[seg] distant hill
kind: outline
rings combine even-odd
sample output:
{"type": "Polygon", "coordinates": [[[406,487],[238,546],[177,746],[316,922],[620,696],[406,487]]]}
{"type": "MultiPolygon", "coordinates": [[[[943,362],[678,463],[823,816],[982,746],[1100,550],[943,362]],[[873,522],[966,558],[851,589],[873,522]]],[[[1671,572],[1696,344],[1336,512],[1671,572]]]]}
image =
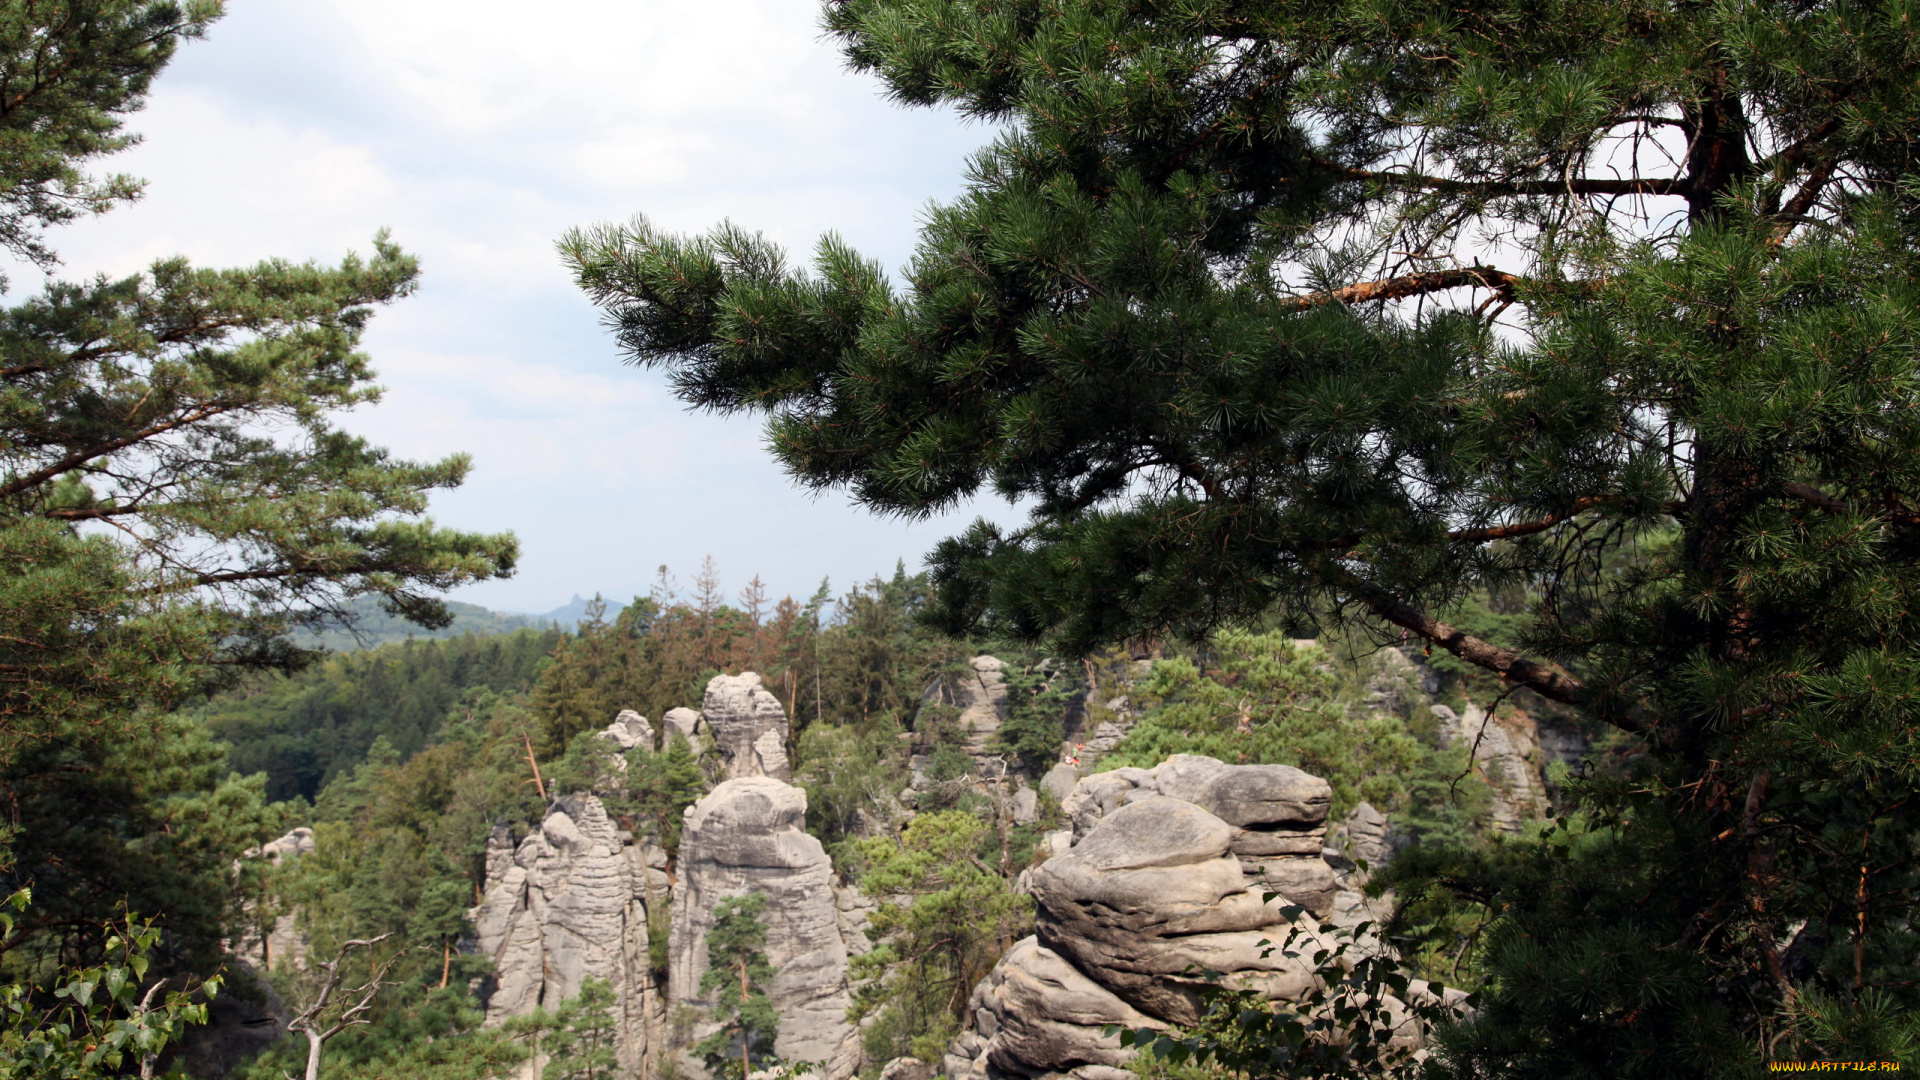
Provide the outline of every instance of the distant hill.
{"type": "MultiPolygon", "coordinates": [[[[462,602],[446,601],[455,619],[447,628],[428,630],[386,613],[377,597],[360,597],[347,606],[356,614],[359,637],[341,628],[320,633],[300,632],[291,636],[297,645],[306,648],[322,647],[335,652],[347,652],[408,640],[450,639],[466,635],[489,636],[524,629],[573,631],[586,614],[589,600],[576,593],[568,603],[542,614],[500,612],[462,602]]],[[[611,621],[626,605],[609,600],[603,617],[611,621]]]]}
{"type": "MultiPolygon", "coordinates": [[[[575,593],[569,603],[550,611],[539,615],[525,617],[550,623],[562,629],[570,631],[587,615],[588,600],[575,593]]],[[[623,610],[626,605],[607,599],[603,618],[610,621],[623,610]]]]}
{"type": "MultiPolygon", "coordinates": [[[[497,635],[523,629],[571,629],[577,618],[563,622],[558,619],[559,614],[570,610],[573,605],[566,606],[547,616],[500,613],[472,604],[448,601],[446,605],[455,618],[449,626],[436,630],[427,629],[386,613],[377,597],[360,597],[347,606],[356,614],[358,637],[344,629],[332,629],[321,633],[299,632],[291,636],[297,645],[307,648],[320,647],[339,652],[348,652],[411,639],[448,639],[470,634],[481,636],[497,635]]],[[[584,602],[575,597],[575,602],[584,608],[584,602]]]]}

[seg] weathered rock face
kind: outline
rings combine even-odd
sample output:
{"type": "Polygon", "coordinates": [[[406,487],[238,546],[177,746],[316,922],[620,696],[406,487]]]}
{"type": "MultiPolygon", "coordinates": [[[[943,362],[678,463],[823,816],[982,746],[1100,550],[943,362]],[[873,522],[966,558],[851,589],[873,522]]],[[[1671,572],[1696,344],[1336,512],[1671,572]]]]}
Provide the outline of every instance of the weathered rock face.
{"type": "Polygon", "coordinates": [[[1077,843],[1101,821],[1124,806],[1158,795],[1194,804],[1233,827],[1229,849],[1246,877],[1319,915],[1329,913],[1338,885],[1334,873],[1321,856],[1332,787],[1325,781],[1294,768],[1280,765],[1232,766],[1200,755],[1174,755],[1152,771],[1126,767],[1082,780],[1061,804],[1072,823],[1077,843]]]}
{"type": "Polygon", "coordinates": [[[716,675],[706,687],[701,715],[714,740],[729,778],[767,776],[784,781],[792,778],[785,748],[789,728],[786,714],[778,699],[764,688],[759,674],[748,671],[736,676],[716,675]]]}
{"type": "Polygon", "coordinates": [[[999,1072],[1023,1075],[1045,1072],[1071,1073],[1085,1066],[1123,1066],[1132,1054],[1120,1046],[1118,1035],[1105,1035],[1107,1024],[1129,1029],[1164,1026],[1081,973],[1074,965],[1030,936],[1016,943],[973,992],[970,1001],[974,1040],[963,1040],[961,1048],[974,1051],[968,1055],[949,1054],[944,1066],[949,1075],[971,1072],[976,1057],[999,1072]]]}
{"type": "Polygon", "coordinates": [[[1445,745],[1465,745],[1471,749],[1473,766],[1492,790],[1492,816],[1495,827],[1506,833],[1519,833],[1527,821],[1547,816],[1551,811],[1551,796],[1545,780],[1547,767],[1554,761],[1572,762],[1584,757],[1590,748],[1579,732],[1542,725],[1525,711],[1513,710],[1502,716],[1491,715],[1479,706],[1469,703],[1460,715],[1445,705],[1434,705],[1431,710],[1440,722],[1440,737],[1445,745]]]}
{"type": "Polygon", "coordinates": [[[959,679],[955,688],[956,702],[961,711],[957,722],[966,739],[966,751],[978,760],[994,753],[994,740],[1004,720],[1008,690],[1004,677],[1005,664],[996,657],[982,655],[970,661],[971,675],[959,679]]]}
{"type": "Polygon", "coordinates": [[[665,1014],[661,996],[647,961],[647,903],[666,903],[668,889],[663,852],[624,843],[599,800],[589,795],[572,795],[558,800],[539,828],[515,846],[506,830],[497,828],[487,848],[487,889],[482,903],[471,912],[479,951],[495,960],[494,986],[487,998],[487,1022],[491,1024],[541,1008],[553,1009],[577,994],[588,976],[609,980],[615,993],[619,1059],[624,1070],[651,1076],[665,1014]]]}
{"type": "MultiPolygon", "coordinates": [[[[263,936],[257,927],[250,927],[237,939],[228,944],[229,950],[241,961],[262,972],[284,963],[304,971],[309,943],[292,913],[281,913],[263,936]]],[[[286,860],[302,857],[316,849],[314,831],[307,827],[298,827],[242,857],[264,859],[277,866],[286,860]]]]}
{"type": "Polygon", "coordinates": [[[747,776],[725,781],[687,810],[680,848],[670,944],[670,994],[676,1002],[696,1002],[707,965],[706,941],[713,924],[713,910],[722,899],[752,891],[766,895],[767,958],[776,975],[768,992],[781,1018],[776,1052],[783,1060],[821,1062],[828,1080],[844,1080],[860,1067],[858,1032],[844,1019],[850,1000],[847,979],[848,937],[857,937],[863,919],[858,902],[843,891],[837,899],[829,859],[820,841],[804,832],[805,792],[770,776],[747,776]]]}
{"type": "Polygon", "coordinates": [[[1258,991],[1275,1000],[1299,1000],[1318,984],[1309,960],[1315,948],[1327,946],[1310,927],[1289,922],[1284,909],[1292,902],[1323,916],[1335,913],[1336,879],[1321,855],[1331,791],[1326,781],[1284,766],[1230,766],[1210,758],[1182,755],[1150,770],[1123,769],[1082,779],[1062,805],[1072,818],[1071,845],[1029,871],[1024,880],[1036,903],[1036,935],[1014,946],[972,993],[971,1029],[954,1042],[942,1066],[950,1080],[1021,1077],[1131,1080],[1125,1068],[1133,1053],[1103,1033],[1106,1026],[1162,1028],[1197,1020],[1206,971],[1224,973],[1229,984],[1258,991]],[[1297,928],[1308,937],[1297,958],[1271,947],[1297,928]]]}
{"type": "Polygon", "coordinates": [[[681,738],[691,744],[697,744],[698,736],[704,732],[705,728],[701,714],[696,710],[684,707],[677,707],[666,712],[662,718],[667,736],[681,738]]]}
{"type": "Polygon", "coordinates": [[[654,731],[647,719],[633,710],[620,710],[610,726],[599,733],[600,737],[613,743],[623,752],[637,747],[650,751],[654,748],[654,731]]]}

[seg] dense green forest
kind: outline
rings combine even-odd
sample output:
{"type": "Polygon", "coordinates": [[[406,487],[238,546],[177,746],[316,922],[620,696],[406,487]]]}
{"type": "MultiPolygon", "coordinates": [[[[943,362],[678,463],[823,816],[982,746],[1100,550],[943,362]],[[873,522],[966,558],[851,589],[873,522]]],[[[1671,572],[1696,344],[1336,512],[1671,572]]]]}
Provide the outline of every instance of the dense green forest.
{"type": "MultiPolygon", "coordinates": [[[[1297,643],[1279,630],[1226,636],[1202,648],[1168,647],[1142,670],[1122,652],[1064,665],[1012,643],[949,638],[918,617],[931,595],[926,578],[897,571],[834,596],[825,585],[806,601],[768,601],[757,580],[728,600],[709,565],[687,597],[662,588],[606,621],[595,611],[571,633],[529,631],[402,643],[331,657],[302,672],[227,692],[193,711],[229,741],[232,764],[264,771],[266,790],[290,793],[282,814],[314,826],[316,850],[259,882],[253,920],[293,910],[315,956],[384,933],[401,958],[396,985],[377,1002],[371,1025],[339,1037],[331,1051],[337,1075],[389,1075],[424,1066],[412,1057],[429,1034],[438,1054],[496,1054],[503,1035],[481,1030],[464,982],[485,975],[484,963],[453,948],[467,931],[462,918],[485,883],[484,844],[496,824],[524,833],[538,822],[548,794],[594,789],[623,826],[674,851],[682,811],[714,783],[713,765],[680,739],[625,753],[615,790],[609,745],[596,736],[619,709],[639,707],[656,720],[670,707],[697,704],[712,675],[756,669],[790,715],[795,779],[808,793],[808,822],[848,880],[883,893],[903,891],[919,899],[878,925],[894,943],[862,960],[873,1068],[906,1053],[931,1054],[959,1029],[952,987],[980,977],[1026,909],[1012,882],[1039,855],[1043,833],[1060,825],[1056,806],[1033,824],[1004,829],[992,801],[965,788],[924,792],[900,848],[891,840],[916,754],[937,782],[970,772],[939,690],[983,650],[1010,662],[1010,698],[996,747],[1035,777],[1065,757],[1066,719],[1097,679],[1110,695],[1131,694],[1145,711],[1103,765],[1153,764],[1176,752],[1204,753],[1235,762],[1294,764],[1333,780],[1337,814],[1366,799],[1395,815],[1408,838],[1477,846],[1490,842],[1484,786],[1413,707],[1384,711],[1364,700],[1370,645],[1297,643]],[[328,747],[327,770],[308,808],[300,784],[315,773],[295,747],[328,747]],[[938,876],[958,858],[979,860],[980,873],[960,882],[938,876]],[[913,941],[948,942],[926,954],[913,941]]],[[[294,1064],[290,1042],[259,1060],[249,1075],[265,1079],[294,1064]]],[[[304,993],[299,972],[275,972],[289,1001],[304,993]]],[[[1448,679],[1441,693],[1457,701],[1468,686],[1448,679]]]]}

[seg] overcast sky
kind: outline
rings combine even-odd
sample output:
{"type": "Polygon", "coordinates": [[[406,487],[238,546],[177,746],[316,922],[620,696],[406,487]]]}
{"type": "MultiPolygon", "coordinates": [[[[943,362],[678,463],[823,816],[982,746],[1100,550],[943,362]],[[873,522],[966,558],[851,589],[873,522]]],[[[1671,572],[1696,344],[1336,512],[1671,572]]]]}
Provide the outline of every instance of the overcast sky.
{"type": "MultiPolygon", "coordinates": [[[[142,203],[55,233],[67,275],[134,272],[155,258],[179,253],[211,266],[273,258],[335,260],[385,227],[424,263],[421,293],[378,315],[365,341],[389,394],[379,407],[354,414],[346,425],[411,458],[470,451],[476,468],[464,490],[438,498],[434,517],[457,528],[516,531],[524,549],[518,576],[454,594],[498,609],[543,611],[596,589],[617,600],[644,593],[662,563],[687,582],[711,554],[730,593],[758,571],[777,593],[806,594],[827,574],[839,588],[905,560],[912,570],[933,542],[982,511],[1004,520],[1010,512],[991,504],[917,527],[875,519],[833,494],[816,501],[795,492],[762,451],[757,421],[686,413],[655,374],[626,367],[556,259],[552,241],[567,228],[642,213],[675,230],[700,231],[727,217],[806,254],[822,231],[835,230],[894,269],[906,258],[927,203],[956,195],[965,158],[991,134],[946,112],[909,111],[883,101],[874,79],[845,71],[809,0],[554,0],[534,6],[497,0],[234,0],[207,40],[184,47],[132,124],[147,141],[107,165],[150,181],[142,203]]],[[[15,274],[15,297],[34,285],[33,274],[15,274]]]]}

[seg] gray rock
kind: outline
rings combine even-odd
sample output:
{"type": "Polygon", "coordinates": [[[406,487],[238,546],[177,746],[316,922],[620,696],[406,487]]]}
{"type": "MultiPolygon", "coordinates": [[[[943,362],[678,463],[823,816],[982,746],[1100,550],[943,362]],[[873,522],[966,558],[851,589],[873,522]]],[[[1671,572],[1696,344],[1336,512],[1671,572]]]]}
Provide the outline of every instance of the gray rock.
{"type": "Polygon", "coordinates": [[[1230,824],[1245,827],[1282,827],[1296,829],[1323,829],[1331,799],[1331,787],[1327,781],[1286,765],[1222,766],[1194,801],[1230,824]]]}
{"type": "Polygon", "coordinates": [[[1004,719],[1007,690],[1004,675],[1005,664],[995,657],[983,655],[974,658],[970,663],[971,674],[960,679],[956,688],[956,703],[961,711],[957,721],[965,737],[967,753],[978,759],[992,756],[995,752],[994,739],[1004,719]]]}
{"type": "Polygon", "coordinates": [[[1039,801],[1037,792],[1031,788],[1022,787],[1013,795],[1011,811],[1014,823],[1020,825],[1031,824],[1038,820],[1039,801]]]}
{"type": "Polygon", "coordinates": [[[616,1049],[623,1069],[651,1072],[657,1050],[648,1035],[664,1021],[664,1008],[647,959],[647,903],[666,901],[650,882],[645,850],[626,845],[599,800],[587,794],[559,798],[540,827],[515,846],[505,828],[496,828],[487,850],[488,882],[482,902],[470,912],[478,951],[494,960],[493,991],[487,998],[487,1023],[495,1024],[538,1008],[553,1009],[578,994],[586,977],[607,979],[615,993],[616,1049]]]}
{"type": "Polygon", "coordinates": [[[1390,853],[1389,840],[1389,822],[1387,816],[1363,800],[1348,814],[1346,821],[1347,853],[1353,860],[1365,860],[1371,869],[1377,869],[1385,863],[1390,853]]]}
{"type": "Polygon", "coordinates": [[[666,712],[662,718],[668,735],[681,738],[693,745],[697,746],[699,737],[707,729],[700,711],[683,707],[677,707],[666,712]]]}
{"type": "Polygon", "coordinates": [[[821,1062],[828,1080],[844,1080],[860,1067],[858,1033],[844,1018],[850,1002],[846,971],[848,950],[832,880],[830,861],[819,840],[803,832],[806,804],[805,791],[768,776],[730,778],[686,810],[679,857],[680,884],[675,891],[670,945],[670,988],[675,1002],[698,1001],[700,980],[707,967],[706,938],[713,925],[713,909],[722,899],[750,891],[766,894],[767,958],[776,975],[768,991],[781,1020],[776,1052],[784,1060],[821,1062]]]}
{"type": "Polygon", "coordinates": [[[1278,954],[1262,957],[1261,939],[1279,940],[1287,925],[1278,900],[1270,904],[1250,889],[1240,862],[1228,851],[1234,828],[1194,804],[1162,796],[1148,796],[1105,817],[1068,852],[1037,865],[1030,876],[1039,941],[1140,1010],[1176,1024],[1197,1020],[1198,989],[1204,981],[1190,972],[1208,970],[1256,975],[1275,985],[1275,993],[1296,994],[1304,990],[1305,969],[1278,954]]]}
{"type": "Polygon", "coordinates": [[[1072,792],[1077,780],[1077,771],[1071,764],[1062,763],[1054,766],[1043,776],[1040,782],[1041,786],[1051,793],[1057,801],[1064,801],[1072,792]]]}
{"type": "Polygon", "coordinates": [[[974,991],[969,1004],[978,1031],[989,1034],[979,1053],[994,1070],[1028,1077],[1044,1072],[1067,1072],[1083,1065],[1124,1066],[1135,1052],[1121,1046],[1117,1035],[1104,1034],[1108,1024],[1128,1029],[1165,1027],[1159,1021],[1136,1010],[1031,936],[1016,943],[974,991]]]}
{"type": "Polygon", "coordinates": [[[1508,834],[1519,834],[1526,822],[1546,815],[1549,804],[1540,770],[1542,755],[1537,739],[1537,726],[1528,715],[1517,710],[1505,717],[1492,716],[1479,706],[1469,703],[1462,715],[1445,706],[1435,705],[1431,710],[1440,721],[1439,735],[1444,746],[1469,746],[1474,770],[1492,791],[1491,818],[1495,827],[1508,834]]]}
{"type": "Polygon", "coordinates": [[[638,747],[650,752],[654,747],[654,731],[647,718],[632,710],[621,710],[608,727],[599,733],[600,737],[617,745],[622,752],[638,747]]]}
{"type": "Polygon", "coordinates": [[[1071,850],[1071,855],[1102,871],[1188,865],[1221,858],[1228,853],[1234,830],[1221,820],[1193,803],[1155,795],[1122,807],[1105,817],[1096,828],[1071,850]]]}
{"type": "MultiPolygon", "coordinates": [[[[261,972],[269,971],[281,965],[288,965],[297,970],[305,970],[310,942],[292,911],[278,914],[264,936],[258,934],[251,919],[244,920],[248,928],[231,945],[231,950],[240,961],[261,972]]],[[[242,857],[264,859],[277,866],[289,859],[297,859],[313,851],[316,845],[313,830],[307,827],[298,827],[242,857]]]]}
{"type": "Polygon", "coordinates": [[[879,1080],[931,1080],[934,1073],[934,1066],[913,1057],[900,1057],[888,1062],[882,1069],[879,1075],[879,1080]]]}
{"type": "Polygon", "coordinates": [[[784,747],[788,732],[788,718],[778,699],[764,688],[759,674],[749,671],[736,676],[720,675],[709,681],[704,695],[701,714],[723,762],[728,778],[767,776],[784,781],[792,778],[784,747]]]}
{"type": "MultiPolygon", "coordinates": [[[[1202,756],[1180,755],[1152,770],[1121,769],[1086,777],[1061,802],[1074,827],[1049,836],[1050,856],[1023,873],[1021,888],[1034,898],[1036,936],[1015,946],[975,989],[969,1017],[974,1029],[950,1045],[942,1067],[948,1080],[1133,1080],[1130,1053],[1104,1035],[1104,1028],[1187,1026],[1196,1020],[1209,973],[1275,1000],[1299,1001],[1319,983],[1312,956],[1337,944],[1319,934],[1315,920],[1290,920],[1295,904],[1315,916],[1378,922],[1378,904],[1353,891],[1342,892],[1333,868],[1321,854],[1331,793],[1326,782],[1286,766],[1233,766],[1202,756]]],[[[1389,1000],[1388,1011],[1410,1024],[1402,1003],[1389,1000]]]]}

